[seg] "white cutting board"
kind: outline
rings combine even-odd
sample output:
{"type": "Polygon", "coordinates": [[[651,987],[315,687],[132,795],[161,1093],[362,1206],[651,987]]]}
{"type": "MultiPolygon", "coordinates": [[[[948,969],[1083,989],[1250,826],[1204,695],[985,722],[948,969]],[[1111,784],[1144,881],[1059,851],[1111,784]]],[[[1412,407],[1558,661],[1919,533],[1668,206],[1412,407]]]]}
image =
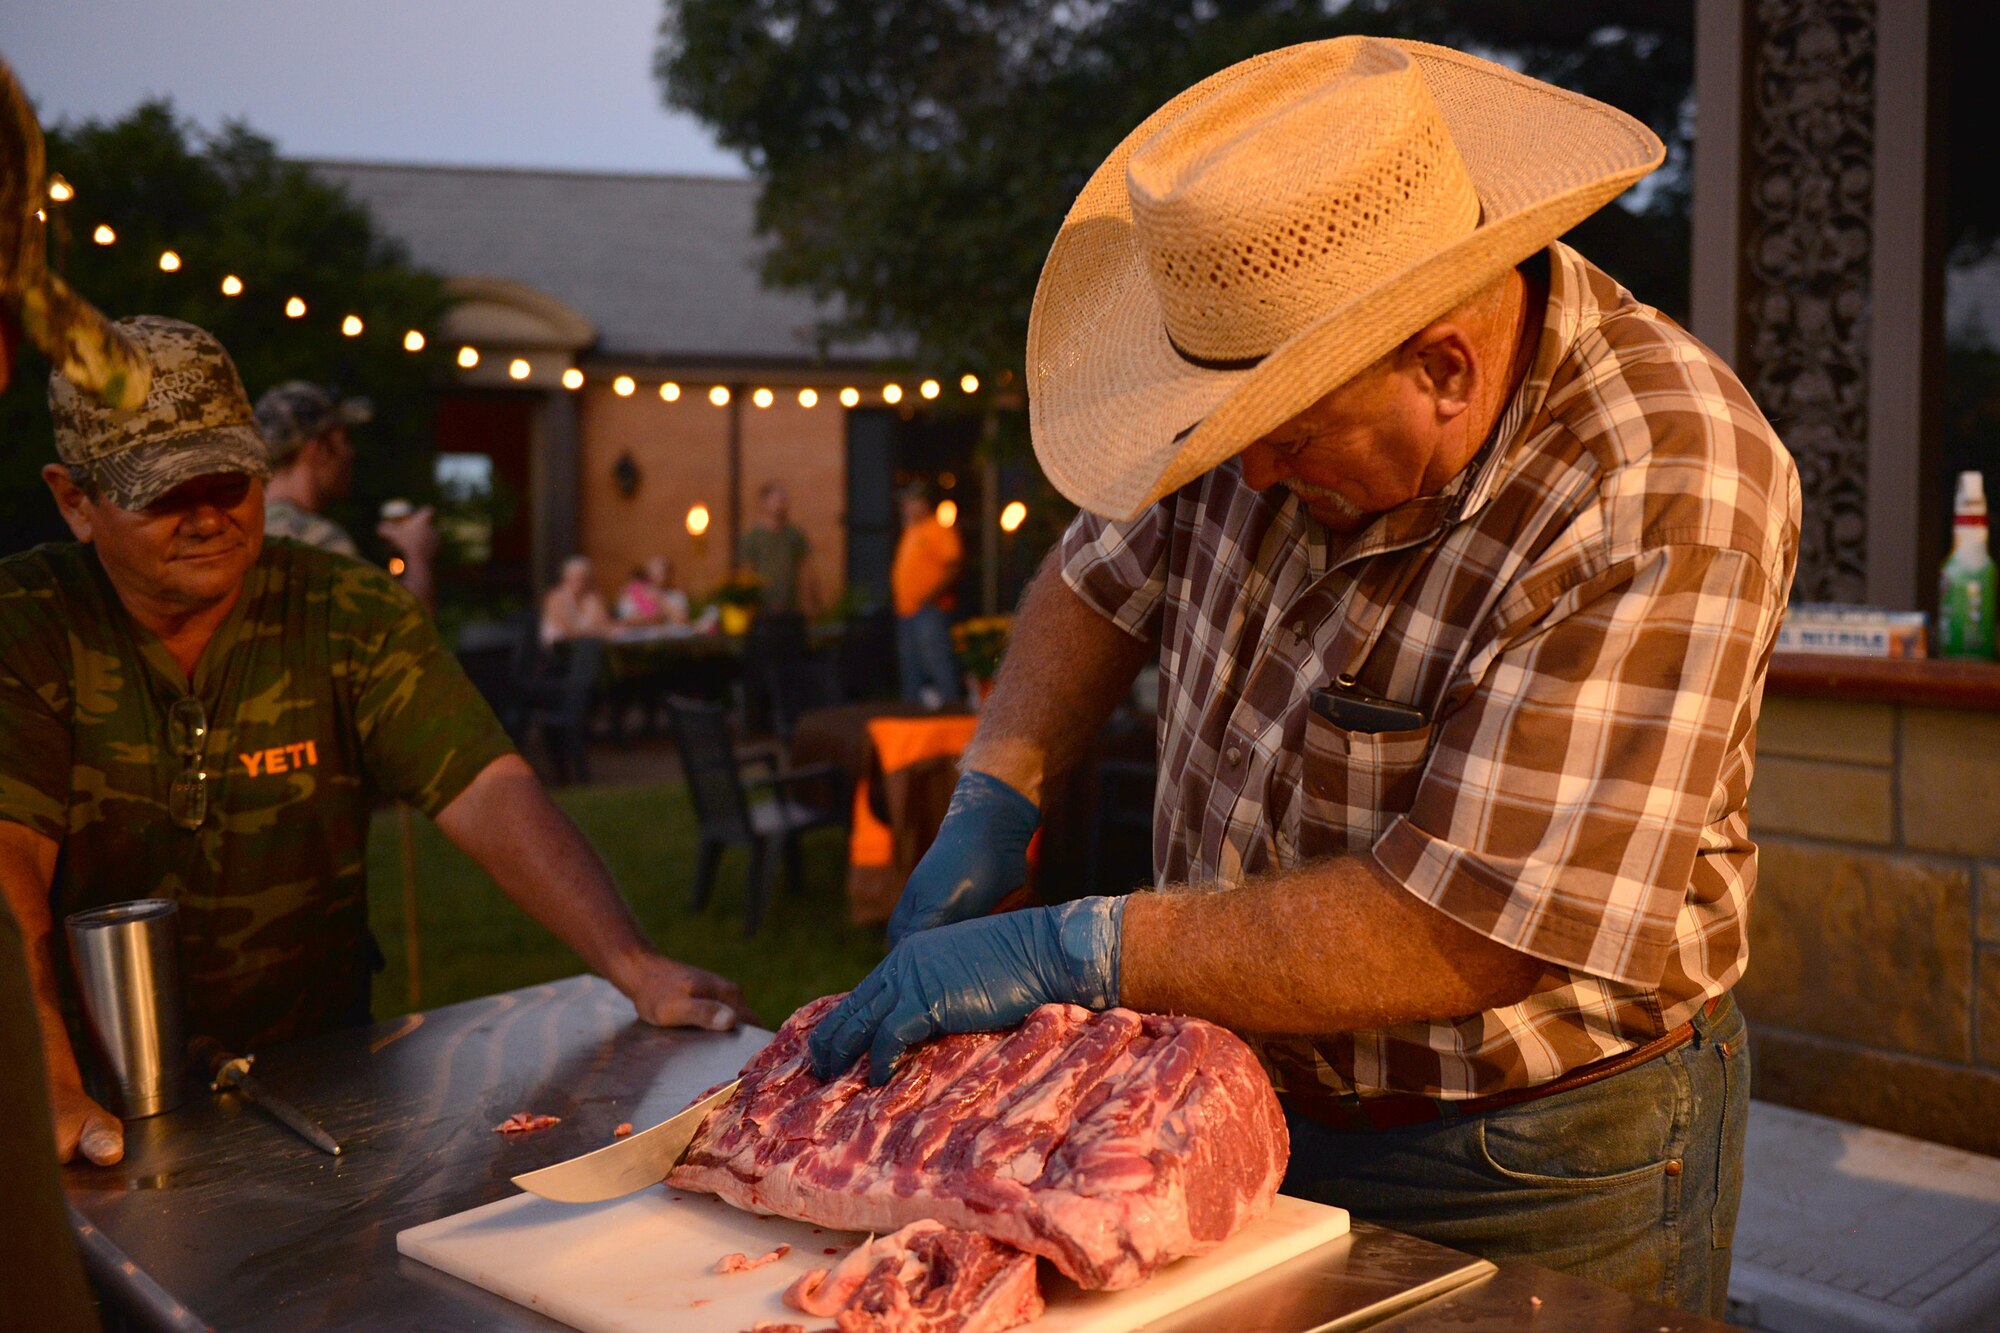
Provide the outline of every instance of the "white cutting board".
{"type": "MultiPolygon", "coordinates": [[[[741,1333],[761,1319],[803,1323],[810,1329],[827,1327],[833,1321],[800,1314],[782,1303],[782,1291],[810,1268],[829,1267],[864,1237],[746,1213],[709,1196],[655,1187],[607,1204],[565,1205],[522,1194],[398,1233],[398,1251],[588,1333],[627,1333],[669,1329],[691,1333],[741,1333]],[[747,1273],[718,1276],[712,1266],[727,1252],[760,1256],[782,1243],[794,1247],[785,1258],[747,1273]]],[[[1082,1292],[1063,1279],[1042,1283],[1049,1309],[1029,1327],[1039,1333],[1126,1333],[1347,1233],[1346,1210],[1280,1195],[1268,1216],[1207,1255],[1178,1261],[1137,1288],[1120,1292],[1082,1292]]]]}

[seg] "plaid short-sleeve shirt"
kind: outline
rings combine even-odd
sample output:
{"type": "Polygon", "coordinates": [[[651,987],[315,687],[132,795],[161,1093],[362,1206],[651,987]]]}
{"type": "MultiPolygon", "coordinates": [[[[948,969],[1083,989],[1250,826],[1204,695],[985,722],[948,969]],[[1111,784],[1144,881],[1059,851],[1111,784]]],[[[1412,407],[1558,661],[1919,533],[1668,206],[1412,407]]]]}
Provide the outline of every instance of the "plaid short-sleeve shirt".
{"type": "MultiPolygon", "coordinates": [[[[1794,572],[1801,492],[1792,460],[1733,372],[1687,333],[1560,242],[1549,249],[1547,315],[1529,372],[1486,447],[1444,493],[1406,503],[1339,547],[1284,488],[1250,489],[1232,459],[1125,523],[1081,514],[1062,539],[1065,582],[1118,626],[1161,647],[1155,865],[1157,881],[1220,889],[1330,855],[1371,852],[1393,881],[1456,920],[1546,964],[1530,996],[1518,1005],[1446,1020],[1314,1037],[1254,1036],[1281,1090],[1299,1098],[1394,1091],[1457,1099],[1533,1085],[1662,1035],[1733,984],[1747,961],[1746,919],[1757,867],[1745,813],[1764,676],[1794,572]],[[1346,673],[1368,692],[1421,709],[1424,724],[1395,732],[1344,730],[1311,709],[1311,696],[1346,673]]],[[[1326,966],[1341,966],[1341,942],[1326,941],[1326,966]]]]}

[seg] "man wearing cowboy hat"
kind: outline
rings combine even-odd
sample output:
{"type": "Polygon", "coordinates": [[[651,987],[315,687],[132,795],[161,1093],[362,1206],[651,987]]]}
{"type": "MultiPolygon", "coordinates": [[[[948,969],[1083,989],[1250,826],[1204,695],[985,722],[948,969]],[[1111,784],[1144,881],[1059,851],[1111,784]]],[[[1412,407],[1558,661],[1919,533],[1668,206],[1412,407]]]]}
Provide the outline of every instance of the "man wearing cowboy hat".
{"type": "Polygon", "coordinates": [[[364,853],[368,821],[379,793],[421,808],[522,907],[628,995],[643,1018],[662,1024],[732,1027],[743,1003],[733,983],[659,955],[643,936],[598,856],[547,797],[410,595],[377,569],[295,542],[263,542],[263,483],[270,466],[234,365],[212,335],[180,321],[143,316],[118,325],[151,371],[143,402],[123,411],[89,399],[59,371],[49,385],[59,458],[43,475],[78,542],[0,559],[0,893],[22,930],[40,1019],[59,1153],[110,1163],[122,1155],[121,1124],[85,1094],[63,1016],[63,951],[50,945],[55,921],[74,911],[147,895],[177,900],[188,1029],[238,1050],[367,1020],[370,976],[364,853]]]}
{"type": "Polygon", "coordinates": [[[1350,38],[1274,51],[1206,79],[1141,124],[1086,185],[1055,243],[1036,295],[1027,357],[1034,444],[1049,478],[1084,508],[1030,589],[944,826],[899,903],[889,956],[814,1033],[813,1059],[826,1075],[865,1055],[878,1082],[906,1046],[946,1031],[1008,1026],[1045,1001],[1195,1013],[1247,1034],[1273,1073],[1293,1135],[1288,1189],[1486,1256],[1522,1256],[1654,1299],[1719,1313],[1725,1296],[1748,1094],[1744,1026],[1728,995],[1743,968],[1756,858],[1744,818],[1760,689],[1795,565],[1800,490],[1789,456],[1727,365],[1556,238],[1661,161],[1659,141],[1623,113],[1472,57],[1417,43],[1350,38]],[[1159,891],[983,916],[1021,877],[1038,801],[1156,651],[1161,673],[1155,860],[1159,891]]]}

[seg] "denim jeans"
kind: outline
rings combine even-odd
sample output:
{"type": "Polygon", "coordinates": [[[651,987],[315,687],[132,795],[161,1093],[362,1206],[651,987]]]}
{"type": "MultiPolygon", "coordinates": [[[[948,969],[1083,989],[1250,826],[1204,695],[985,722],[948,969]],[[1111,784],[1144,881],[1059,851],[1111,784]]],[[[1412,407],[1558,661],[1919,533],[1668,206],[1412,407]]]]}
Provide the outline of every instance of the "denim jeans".
{"type": "Polygon", "coordinates": [[[917,702],[926,684],[932,688],[945,704],[957,703],[962,692],[951,642],[950,624],[945,612],[935,607],[924,607],[913,615],[899,618],[897,625],[897,641],[903,700],[917,702]]]}
{"type": "Polygon", "coordinates": [[[1348,1209],[1353,1216],[1493,1260],[1522,1259],[1606,1284],[1634,1296],[1718,1318],[1724,1315],[1734,1227],[1740,1199],[1750,1071],[1745,1023],[1729,996],[1711,1017],[1697,1015],[1693,1041],[1633,1069],[1564,1093],[1479,1115],[1372,1133],[1338,1132],[1287,1110],[1293,1149],[1284,1191],[1348,1209]]]}

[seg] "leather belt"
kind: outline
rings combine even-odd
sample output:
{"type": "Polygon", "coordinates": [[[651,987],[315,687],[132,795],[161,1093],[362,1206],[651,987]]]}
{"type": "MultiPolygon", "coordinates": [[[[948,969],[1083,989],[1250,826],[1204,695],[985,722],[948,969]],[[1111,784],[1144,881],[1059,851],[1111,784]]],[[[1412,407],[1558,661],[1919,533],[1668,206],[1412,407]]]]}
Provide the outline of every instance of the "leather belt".
{"type": "MultiPolygon", "coordinates": [[[[1430,1123],[1447,1117],[1464,1118],[1531,1102],[1582,1087],[1634,1069],[1687,1044],[1696,1033],[1691,1020],[1653,1040],[1625,1052],[1578,1067],[1544,1083],[1468,1099],[1444,1100],[1406,1092],[1367,1096],[1316,1097],[1287,1093],[1280,1096],[1283,1106],[1340,1132],[1376,1132],[1430,1123]]],[[[1712,1018],[1725,997],[1717,996],[1704,1005],[1703,1014],[1712,1018]]]]}

